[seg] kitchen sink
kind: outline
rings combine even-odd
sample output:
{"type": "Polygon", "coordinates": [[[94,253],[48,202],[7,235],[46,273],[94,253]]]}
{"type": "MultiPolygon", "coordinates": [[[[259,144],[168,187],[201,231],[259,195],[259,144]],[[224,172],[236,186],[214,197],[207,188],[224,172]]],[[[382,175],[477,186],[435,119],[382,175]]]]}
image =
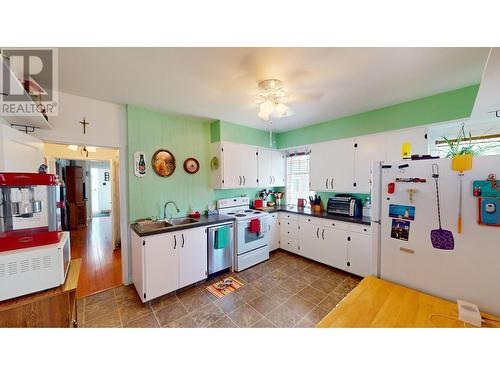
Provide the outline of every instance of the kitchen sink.
{"type": "Polygon", "coordinates": [[[173,226],[174,225],[170,223],[165,221],[153,221],[155,222],[139,223],[140,230],[144,232],[157,230],[160,229],[173,226]]]}
{"type": "Polygon", "coordinates": [[[168,220],[168,223],[175,226],[178,225],[185,225],[195,223],[199,222],[198,221],[198,220],[191,218],[173,218],[175,219],[168,220]]]}

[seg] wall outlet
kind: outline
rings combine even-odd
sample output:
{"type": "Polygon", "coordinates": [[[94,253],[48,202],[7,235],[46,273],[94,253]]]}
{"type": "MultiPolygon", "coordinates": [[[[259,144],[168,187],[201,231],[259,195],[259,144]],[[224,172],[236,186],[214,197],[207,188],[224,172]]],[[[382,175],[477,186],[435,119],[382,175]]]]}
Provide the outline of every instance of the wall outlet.
{"type": "Polygon", "coordinates": [[[477,305],[471,303],[466,301],[457,300],[458,310],[458,318],[459,320],[477,327],[481,327],[482,321],[481,315],[477,305]]]}

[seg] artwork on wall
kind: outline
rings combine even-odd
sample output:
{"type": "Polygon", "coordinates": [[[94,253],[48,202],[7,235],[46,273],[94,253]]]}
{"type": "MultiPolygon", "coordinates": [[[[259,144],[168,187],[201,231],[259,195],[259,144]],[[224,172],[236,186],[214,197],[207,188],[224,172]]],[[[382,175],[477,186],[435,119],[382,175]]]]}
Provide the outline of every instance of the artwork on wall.
{"type": "Polygon", "coordinates": [[[200,167],[198,160],[194,158],[187,158],[184,162],[183,166],[185,171],[190,174],[194,174],[198,172],[200,167]]]}
{"type": "Polygon", "coordinates": [[[138,177],[144,177],[146,174],[146,165],[145,161],[146,157],[145,153],[142,151],[138,151],[134,153],[134,175],[138,177]]]}
{"type": "Polygon", "coordinates": [[[173,174],[175,170],[176,166],[176,162],[175,158],[172,153],[164,149],[160,149],[155,152],[152,158],[152,166],[154,170],[157,175],[163,177],[167,177],[173,174]]]}

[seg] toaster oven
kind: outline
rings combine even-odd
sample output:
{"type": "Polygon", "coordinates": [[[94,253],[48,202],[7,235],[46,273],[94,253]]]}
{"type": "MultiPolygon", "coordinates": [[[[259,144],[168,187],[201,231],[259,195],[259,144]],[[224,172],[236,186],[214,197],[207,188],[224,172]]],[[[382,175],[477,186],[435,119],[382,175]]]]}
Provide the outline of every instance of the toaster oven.
{"type": "Polygon", "coordinates": [[[327,213],[332,214],[343,215],[353,217],[362,217],[362,202],[360,198],[357,198],[349,194],[337,194],[337,195],[328,199],[327,208],[327,213]]]}

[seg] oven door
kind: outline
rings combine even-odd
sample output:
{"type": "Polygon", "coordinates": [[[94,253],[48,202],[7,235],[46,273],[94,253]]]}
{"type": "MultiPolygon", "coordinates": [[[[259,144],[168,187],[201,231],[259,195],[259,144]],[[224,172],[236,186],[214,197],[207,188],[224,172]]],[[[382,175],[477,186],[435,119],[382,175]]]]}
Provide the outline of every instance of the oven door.
{"type": "Polygon", "coordinates": [[[258,233],[251,233],[249,229],[250,229],[250,220],[242,220],[237,222],[237,254],[240,255],[256,249],[266,245],[268,245],[268,225],[266,217],[260,217],[262,231],[258,233]]]}

